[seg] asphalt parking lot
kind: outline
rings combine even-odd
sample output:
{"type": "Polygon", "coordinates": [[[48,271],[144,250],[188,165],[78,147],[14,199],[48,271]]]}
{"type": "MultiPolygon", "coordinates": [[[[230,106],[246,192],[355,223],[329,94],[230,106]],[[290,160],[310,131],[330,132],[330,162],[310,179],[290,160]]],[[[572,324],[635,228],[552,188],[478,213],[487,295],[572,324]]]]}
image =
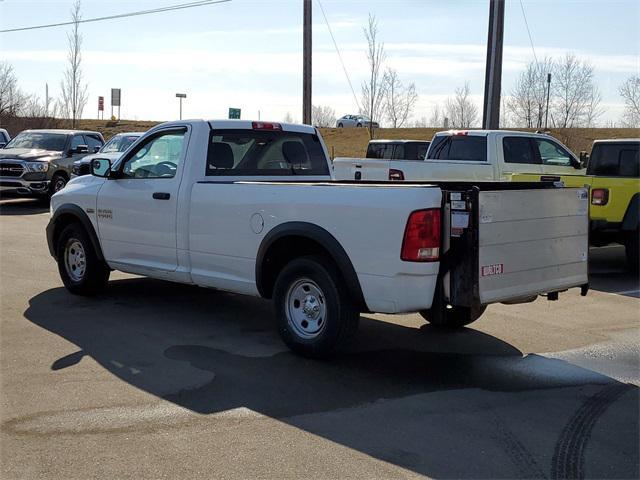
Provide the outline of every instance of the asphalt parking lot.
{"type": "Polygon", "coordinates": [[[309,361],[290,354],[278,338],[270,303],[261,300],[115,273],[107,292],[96,299],[73,297],[63,287],[43,236],[49,208],[31,200],[3,200],[0,206],[0,248],[1,478],[420,478],[639,478],[640,281],[626,270],[623,249],[614,247],[591,250],[591,293],[583,299],[576,290],[562,295],[557,303],[544,300],[521,306],[491,305],[483,318],[461,332],[444,334],[425,325],[420,316],[362,315],[359,337],[349,352],[328,362],[309,361]]]}

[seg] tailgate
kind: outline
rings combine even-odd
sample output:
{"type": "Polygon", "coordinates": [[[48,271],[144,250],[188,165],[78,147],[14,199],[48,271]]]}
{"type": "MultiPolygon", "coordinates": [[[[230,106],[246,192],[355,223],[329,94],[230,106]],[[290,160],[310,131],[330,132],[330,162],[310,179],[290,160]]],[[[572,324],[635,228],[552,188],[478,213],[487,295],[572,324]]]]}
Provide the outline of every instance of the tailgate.
{"type": "Polygon", "coordinates": [[[478,229],[479,281],[479,296],[481,304],[485,304],[513,299],[518,297],[556,291],[588,283],[588,194],[585,188],[560,188],[548,190],[479,191],[479,225],[478,229]]]}
{"type": "Polygon", "coordinates": [[[333,162],[333,171],[335,180],[362,181],[389,181],[389,176],[390,160],[341,158],[336,158],[333,162]]]}
{"type": "Polygon", "coordinates": [[[588,282],[588,194],[585,188],[543,188],[541,183],[529,188],[524,184],[508,184],[478,187],[463,192],[450,190],[446,192],[445,247],[444,270],[447,295],[452,305],[468,306],[501,302],[516,302],[542,294],[558,292],[569,288],[586,286],[588,282]]]}

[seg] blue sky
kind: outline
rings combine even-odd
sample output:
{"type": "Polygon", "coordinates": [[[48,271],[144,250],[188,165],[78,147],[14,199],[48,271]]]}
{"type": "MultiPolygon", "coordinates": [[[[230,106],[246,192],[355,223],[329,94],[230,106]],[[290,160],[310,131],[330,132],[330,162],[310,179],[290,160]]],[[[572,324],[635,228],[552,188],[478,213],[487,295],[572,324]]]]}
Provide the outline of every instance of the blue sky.
{"type": "MultiPolygon", "coordinates": [[[[302,63],[302,0],[233,0],[228,3],[172,12],[82,25],[84,76],[89,85],[89,103],[83,116],[95,119],[98,95],[104,95],[108,115],[110,87],[122,88],[122,118],[165,120],[178,117],[177,91],[188,95],[183,108],[185,117],[225,118],[229,107],[242,107],[243,118],[256,118],[281,120],[289,111],[295,120],[301,119],[302,63]]],[[[321,0],[346,64],[359,99],[361,83],[367,72],[363,28],[370,12],[378,17],[380,39],[386,44],[387,66],[396,68],[403,80],[415,82],[420,98],[414,117],[429,116],[434,105],[443,103],[453,90],[468,81],[476,101],[481,105],[484,77],[488,11],[488,0],[321,0]]],[[[601,121],[616,120],[622,111],[617,89],[627,76],[640,74],[640,0],[522,0],[538,59],[548,55],[559,57],[569,52],[592,61],[607,113],[601,121]]],[[[0,34],[0,58],[12,63],[23,90],[44,96],[45,83],[49,84],[50,94],[57,97],[65,63],[67,27],[49,29],[0,34]]],[[[318,4],[314,1],[314,55],[313,104],[332,106],[338,115],[357,112],[356,104],[339,62],[318,4]]],[[[506,0],[503,92],[508,93],[518,73],[533,56],[519,0],[506,0]]],[[[72,0],[0,0],[0,26],[7,28],[68,20],[72,0]]],[[[175,4],[184,0],[83,0],[83,17],[88,18],[175,4]]]]}

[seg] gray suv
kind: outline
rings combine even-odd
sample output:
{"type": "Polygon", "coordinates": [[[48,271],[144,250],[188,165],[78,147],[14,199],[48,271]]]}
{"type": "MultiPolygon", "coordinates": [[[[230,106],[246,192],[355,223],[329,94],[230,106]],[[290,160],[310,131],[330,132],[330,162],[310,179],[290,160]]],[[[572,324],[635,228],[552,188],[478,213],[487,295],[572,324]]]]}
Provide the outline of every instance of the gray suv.
{"type": "Polygon", "coordinates": [[[70,178],[74,162],[87,155],[98,151],[104,143],[103,136],[99,132],[72,130],[53,129],[49,130],[25,130],[12,139],[0,152],[0,191],[13,191],[21,195],[35,197],[49,197],[64,187],[70,178]]]}

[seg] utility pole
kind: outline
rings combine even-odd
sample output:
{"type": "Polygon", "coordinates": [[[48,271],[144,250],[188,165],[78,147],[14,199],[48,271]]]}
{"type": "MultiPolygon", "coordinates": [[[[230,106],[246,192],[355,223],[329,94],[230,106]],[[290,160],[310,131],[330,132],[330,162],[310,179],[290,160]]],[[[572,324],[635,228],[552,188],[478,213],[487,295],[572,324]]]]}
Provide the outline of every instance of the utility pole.
{"type": "Polygon", "coordinates": [[[547,130],[548,120],[549,106],[550,90],[551,80],[552,76],[551,73],[548,73],[547,78],[547,97],[546,102],[545,121],[544,130],[546,131],[547,130]]]}
{"type": "Polygon", "coordinates": [[[182,102],[184,98],[186,98],[187,95],[183,93],[176,93],[176,97],[179,98],[179,119],[182,120],[182,102]]]}
{"type": "Polygon", "coordinates": [[[312,109],[312,0],[304,0],[303,27],[303,112],[302,116],[304,124],[312,125],[312,117],[311,113],[312,109]]]}
{"type": "Polygon", "coordinates": [[[483,129],[498,129],[500,117],[500,103],[503,45],[505,0],[490,0],[489,26],[488,31],[487,54],[484,97],[483,120],[483,129]]]}

